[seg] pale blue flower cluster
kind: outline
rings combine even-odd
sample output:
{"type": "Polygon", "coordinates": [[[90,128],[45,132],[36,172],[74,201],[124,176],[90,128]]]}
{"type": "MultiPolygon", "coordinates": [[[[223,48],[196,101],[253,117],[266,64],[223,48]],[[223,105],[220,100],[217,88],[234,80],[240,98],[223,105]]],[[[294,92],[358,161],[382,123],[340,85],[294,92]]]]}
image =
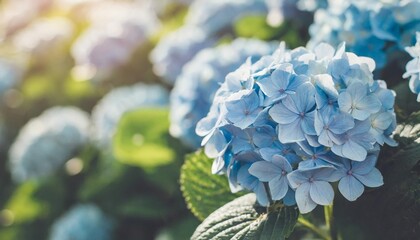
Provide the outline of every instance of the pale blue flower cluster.
{"type": "Polygon", "coordinates": [[[307,11],[311,12],[321,8],[323,9],[328,7],[328,0],[298,0],[297,3],[298,10],[299,9],[303,11],[307,11]]]}
{"type": "Polygon", "coordinates": [[[378,69],[384,67],[388,60],[394,53],[403,51],[405,46],[411,46],[415,40],[415,32],[420,30],[420,1],[416,0],[409,0],[399,1],[395,0],[387,1],[368,1],[346,0],[344,1],[330,1],[328,8],[317,10],[315,14],[314,23],[309,30],[311,37],[307,47],[311,48],[321,42],[327,42],[331,44],[336,45],[343,41],[347,43],[348,49],[358,55],[372,57],[375,61],[378,69]]]}
{"type": "Polygon", "coordinates": [[[420,102],[420,32],[416,32],[416,37],[417,41],[415,45],[411,47],[406,47],[406,51],[414,58],[406,64],[406,71],[402,77],[406,78],[410,77],[409,84],[410,89],[413,93],[418,94],[417,101],[420,102]]]}
{"type": "Polygon", "coordinates": [[[393,91],[388,90],[384,81],[373,79],[374,62],[371,58],[360,57],[350,52],[345,52],[345,45],[341,44],[336,50],[330,45],[323,43],[310,50],[302,47],[287,51],[283,43],[274,54],[263,57],[254,64],[250,59],[237,70],[227,75],[225,81],[215,94],[213,103],[207,116],[197,123],[196,133],[203,138],[202,145],[207,156],[215,159],[212,168],[212,173],[227,173],[232,192],[247,189],[256,193],[258,201],[263,205],[268,205],[271,200],[281,200],[288,205],[297,203],[301,213],[311,212],[317,205],[328,205],[333,202],[334,192],[330,183],[338,181],[341,194],[350,201],[356,200],[363,192],[365,187],[377,187],[383,184],[382,176],[375,166],[380,147],[385,143],[393,146],[397,143],[390,137],[396,125],[394,106],[395,95],[393,91]]]}
{"type": "Polygon", "coordinates": [[[0,59],[0,96],[1,96],[7,91],[15,86],[20,80],[22,73],[20,69],[15,65],[9,61],[5,59],[0,59]]]}
{"type": "Polygon", "coordinates": [[[116,88],[103,97],[94,108],[92,112],[93,136],[94,140],[98,146],[105,148],[105,149],[110,147],[112,143],[112,139],[119,121],[124,113],[140,108],[151,107],[164,107],[168,105],[168,92],[160,86],[156,85],[147,85],[139,83],[134,85],[116,88]]]}
{"type": "Polygon", "coordinates": [[[63,216],[54,222],[51,229],[49,240],[89,240],[93,239],[98,240],[111,240],[112,238],[114,226],[114,222],[97,207],[97,206],[90,204],[79,204],[71,209],[63,216]]]}
{"type": "Polygon", "coordinates": [[[162,38],[156,47],[152,51],[150,55],[150,59],[153,64],[153,69],[156,75],[161,76],[168,84],[174,84],[176,79],[181,72],[184,65],[188,62],[201,50],[214,45],[215,44],[215,40],[207,35],[204,31],[199,28],[193,27],[183,27],[162,38]]]}
{"type": "Polygon", "coordinates": [[[31,120],[23,127],[9,151],[10,164],[12,176],[15,181],[20,182],[30,179],[38,179],[50,175],[67,161],[77,154],[88,140],[89,128],[90,124],[88,114],[77,108],[71,107],[54,107],[47,110],[38,117],[31,120]]]}
{"type": "Polygon", "coordinates": [[[237,20],[247,15],[258,14],[267,14],[267,8],[264,0],[215,0],[211,1],[203,0],[195,0],[190,6],[185,22],[187,26],[193,26],[201,29],[208,35],[213,35],[218,32],[231,26],[237,20]]]}
{"type": "Polygon", "coordinates": [[[259,40],[238,38],[231,43],[212,48],[205,49],[199,52],[190,62],[186,64],[181,74],[178,78],[171,94],[171,124],[170,131],[173,136],[181,139],[187,145],[193,148],[197,148],[200,146],[201,138],[195,134],[195,127],[197,123],[201,118],[205,117],[210,108],[215,93],[227,74],[236,69],[251,55],[254,61],[258,60],[261,56],[271,54],[277,47],[279,43],[267,43],[259,40]]]}

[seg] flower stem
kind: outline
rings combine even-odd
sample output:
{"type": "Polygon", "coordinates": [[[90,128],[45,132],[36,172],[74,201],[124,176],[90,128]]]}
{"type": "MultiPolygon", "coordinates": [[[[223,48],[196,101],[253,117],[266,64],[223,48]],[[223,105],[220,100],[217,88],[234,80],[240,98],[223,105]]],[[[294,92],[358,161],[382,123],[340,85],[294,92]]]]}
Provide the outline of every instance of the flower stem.
{"type": "Polygon", "coordinates": [[[320,237],[324,240],[330,240],[332,239],[316,226],[314,225],[304,218],[300,216],[299,215],[298,221],[300,224],[306,227],[312,231],[317,235],[320,237]]]}
{"type": "Polygon", "coordinates": [[[333,210],[333,206],[332,204],[324,207],[324,212],[327,229],[328,229],[331,237],[330,239],[333,240],[337,240],[338,235],[334,224],[333,210]]]}

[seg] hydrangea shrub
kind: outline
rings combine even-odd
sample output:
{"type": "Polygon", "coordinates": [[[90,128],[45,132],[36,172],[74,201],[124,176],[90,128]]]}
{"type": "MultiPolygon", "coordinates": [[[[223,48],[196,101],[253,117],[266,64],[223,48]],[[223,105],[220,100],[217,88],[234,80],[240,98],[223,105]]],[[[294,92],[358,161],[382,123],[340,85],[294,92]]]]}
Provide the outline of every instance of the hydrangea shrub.
{"type": "Polygon", "coordinates": [[[339,191],[346,199],[353,201],[362,195],[365,187],[377,187],[383,184],[382,175],[375,166],[381,146],[385,144],[395,146],[396,142],[390,137],[396,126],[394,107],[395,93],[387,88],[385,82],[373,78],[375,63],[372,59],[358,56],[350,52],[346,52],[344,43],[335,48],[322,42],[311,50],[301,47],[291,50],[286,49],[283,43],[274,54],[262,57],[259,61],[253,63],[249,60],[237,70],[227,75],[225,81],[215,94],[213,103],[207,116],[198,122],[196,130],[197,134],[203,137],[202,144],[208,157],[215,159],[211,171],[216,174],[224,173],[228,176],[230,187],[233,192],[245,189],[255,192],[259,203],[264,206],[268,206],[270,202],[280,200],[287,205],[297,204],[301,213],[308,213],[318,205],[330,205],[335,197],[331,183],[339,181],[339,191]]]}

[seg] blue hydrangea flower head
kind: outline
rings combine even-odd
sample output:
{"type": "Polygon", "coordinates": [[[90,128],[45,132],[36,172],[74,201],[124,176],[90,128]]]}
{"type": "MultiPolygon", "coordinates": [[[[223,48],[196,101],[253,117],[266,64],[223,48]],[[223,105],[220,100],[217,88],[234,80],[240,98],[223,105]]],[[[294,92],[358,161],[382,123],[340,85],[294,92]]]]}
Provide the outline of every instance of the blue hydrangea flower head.
{"type": "Polygon", "coordinates": [[[118,122],[124,113],[144,107],[166,107],[168,103],[168,92],[163,88],[157,85],[134,84],[136,85],[116,88],[103,97],[94,108],[92,112],[93,136],[95,142],[102,148],[107,149],[111,144],[114,133],[118,122]]]}
{"type": "Polygon", "coordinates": [[[201,29],[209,35],[213,35],[218,32],[232,25],[237,20],[246,15],[255,14],[265,14],[267,10],[264,0],[215,0],[211,1],[201,0],[195,0],[190,6],[189,11],[185,20],[186,25],[196,27],[201,29]]]}
{"type": "Polygon", "coordinates": [[[88,240],[92,239],[103,240],[108,240],[112,239],[112,233],[115,224],[112,219],[105,215],[97,206],[90,204],[80,204],[75,206],[65,214],[54,222],[50,231],[50,240],[88,240]]]}
{"type": "Polygon", "coordinates": [[[346,0],[344,1],[330,1],[327,8],[317,10],[315,13],[314,21],[309,30],[311,38],[307,46],[311,48],[322,42],[327,42],[336,46],[340,42],[345,41],[349,50],[361,56],[367,56],[375,60],[378,70],[382,69],[395,53],[403,53],[404,47],[411,46],[415,40],[415,32],[420,30],[420,19],[417,14],[420,10],[420,2],[416,0],[396,1],[364,1],[346,0]]]}
{"type": "Polygon", "coordinates": [[[73,107],[55,107],[47,110],[39,116],[29,121],[20,131],[15,141],[12,145],[9,152],[11,171],[13,179],[20,182],[30,179],[38,179],[50,175],[68,160],[75,156],[88,140],[90,127],[90,122],[87,113],[73,107]]]}
{"type": "Polygon", "coordinates": [[[409,82],[409,86],[412,92],[419,95],[418,96],[417,101],[420,102],[420,32],[416,32],[416,37],[417,41],[415,45],[411,47],[406,47],[406,51],[414,58],[406,64],[406,71],[403,76],[405,78],[410,78],[409,82]]]}
{"type": "Polygon", "coordinates": [[[215,159],[213,166],[213,173],[226,173],[232,192],[244,189],[256,192],[259,204],[266,205],[273,200],[283,201],[284,204],[297,204],[302,214],[310,212],[318,205],[330,205],[334,197],[334,191],[330,183],[340,181],[340,191],[349,201],[354,201],[362,194],[364,187],[377,187],[382,185],[382,176],[375,166],[381,146],[386,143],[392,146],[397,145],[390,135],[396,126],[394,109],[395,93],[387,88],[385,82],[373,78],[375,63],[372,59],[347,52],[343,43],[336,48],[322,42],[311,50],[301,47],[289,51],[282,43],[273,54],[261,57],[259,61],[253,62],[249,59],[235,71],[226,75],[225,80],[216,92],[208,114],[197,123],[196,133],[203,138],[202,144],[208,156],[215,159]]]}
{"type": "Polygon", "coordinates": [[[195,127],[198,121],[206,115],[210,108],[213,99],[217,90],[227,74],[240,66],[247,58],[251,56],[254,62],[264,55],[271,54],[279,44],[273,43],[267,43],[259,40],[238,38],[231,43],[212,48],[205,49],[201,51],[189,62],[185,66],[181,74],[176,80],[174,88],[171,93],[171,134],[180,139],[189,146],[196,148],[200,147],[201,138],[195,132],[195,127]]]}
{"type": "Polygon", "coordinates": [[[150,55],[150,59],[153,64],[153,69],[155,74],[163,78],[167,83],[174,84],[176,79],[180,75],[184,65],[188,62],[201,50],[213,46],[215,42],[212,36],[208,34],[200,28],[196,27],[185,26],[163,37],[152,51],[150,55]]]}

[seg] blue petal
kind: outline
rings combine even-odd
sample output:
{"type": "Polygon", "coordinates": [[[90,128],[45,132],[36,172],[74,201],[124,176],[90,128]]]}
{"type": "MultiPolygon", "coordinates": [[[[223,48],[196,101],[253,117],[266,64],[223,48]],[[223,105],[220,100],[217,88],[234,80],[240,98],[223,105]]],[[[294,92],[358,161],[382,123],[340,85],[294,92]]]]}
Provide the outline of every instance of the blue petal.
{"type": "Polygon", "coordinates": [[[218,130],[216,130],[213,135],[209,140],[205,146],[205,153],[207,156],[211,158],[215,158],[222,155],[228,146],[228,144],[226,140],[222,131],[218,130]]]}
{"type": "Polygon", "coordinates": [[[256,177],[261,181],[263,182],[267,182],[280,176],[281,176],[282,169],[281,169],[272,163],[267,161],[260,161],[253,163],[249,169],[249,173],[256,177]]]}
{"type": "Polygon", "coordinates": [[[346,113],[339,113],[341,114],[336,114],[333,116],[332,117],[331,122],[329,126],[329,128],[333,133],[337,134],[341,134],[353,128],[355,124],[353,119],[352,116],[346,113]]]}
{"type": "Polygon", "coordinates": [[[338,181],[341,177],[341,175],[339,171],[334,167],[330,165],[331,166],[319,166],[313,169],[314,172],[313,175],[314,180],[319,181],[324,181],[333,182],[338,181]]]}
{"type": "Polygon", "coordinates": [[[257,186],[255,187],[254,191],[256,194],[257,199],[258,203],[262,206],[267,206],[271,203],[270,202],[268,198],[268,195],[266,191],[265,186],[264,187],[263,183],[259,182],[257,186]]]}
{"type": "Polygon", "coordinates": [[[311,198],[310,196],[310,192],[311,184],[307,183],[304,183],[297,188],[295,194],[296,202],[299,209],[300,213],[304,214],[312,211],[317,205],[311,198]]]}
{"type": "Polygon", "coordinates": [[[304,118],[303,118],[301,123],[301,127],[304,133],[308,135],[316,135],[316,132],[314,126],[314,117],[315,113],[313,110],[312,112],[306,113],[304,118]]]}
{"type": "Polygon", "coordinates": [[[296,191],[293,191],[289,186],[289,188],[284,198],[283,199],[283,203],[287,206],[291,206],[296,205],[295,192],[296,191]]]}
{"type": "Polygon", "coordinates": [[[351,167],[352,172],[357,173],[355,174],[363,175],[367,174],[372,171],[372,170],[375,166],[377,161],[377,156],[373,154],[370,154],[364,161],[360,162],[352,162],[352,169],[351,167]]]}
{"type": "Polygon", "coordinates": [[[382,175],[378,169],[376,168],[375,168],[369,173],[364,175],[360,175],[356,173],[353,174],[356,178],[366,186],[371,187],[378,187],[383,185],[383,179],[382,175]]]}
{"type": "Polygon", "coordinates": [[[269,111],[269,115],[270,115],[272,119],[278,123],[283,124],[288,124],[297,120],[299,116],[299,115],[292,111],[281,103],[274,105],[269,111]]]}
{"type": "Polygon", "coordinates": [[[271,180],[270,182],[269,180],[269,185],[273,201],[274,200],[279,200],[283,198],[286,194],[289,188],[288,181],[286,176],[282,176],[271,180]]]}
{"type": "Polygon", "coordinates": [[[301,124],[301,120],[297,120],[293,122],[288,124],[280,125],[278,127],[279,135],[278,135],[280,142],[285,143],[292,143],[296,142],[303,141],[305,140],[305,136],[303,130],[302,132],[301,124]]]}
{"type": "Polygon", "coordinates": [[[223,169],[225,165],[224,159],[221,157],[217,157],[213,162],[211,172],[212,170],[212,174],[216,174],[220,173],[223,169]]]}
{"type": "Polygon", "coordinates": [[[272,80],[272,76],[270,77],[266,77],[259,79],[257,83],[260,87],[263,93],[269,97],[277,96],[279,92],[275,85],[274,85],[272,80]]]}
{"type": "Polygon", "coordinates": [[[283,171],[285,171],[287,173],[291,172],[293,170],[292,167],[286,158],[280,155],[274,155],[272,159],[272,163],[276,166],[283,171]]]}
{"type": "Polygon", "coordinates": [[[310,195],[313,201],[318,204],[323,205],[331,205],[333,201],[334,197],[334,191],[332,187],[328,182],[320,181],[314,181],[310,186],[310,195]]]}
{"type": "Polygon", "coordinates": [[[297,170],[295,170],[287,175],[288,181],[289,179],[290,186],[294,189],[298,188],[300,185],[308,182],[308,177],[304,175],[301,171],[297,170]]]}
{"type": "Polygon", "coordinates": [[[354,201],[361,196],[364,191],[364,186],[356,179],[352,176],[348,175],[348,176],[343,177],[340,181],[338,185],[339,190],[344,197],[348,200],[350,201],[354,201]]]}
{"type": "Polygon", "coordinates": [[[350,139],[347,142],[340,146],[334,145],[331,150],[338,155],[344,157],[348,158],[355,161],[363,161],[366,159],[367,155],[367,150],[363,147],[357,143],[350,139]]]}

